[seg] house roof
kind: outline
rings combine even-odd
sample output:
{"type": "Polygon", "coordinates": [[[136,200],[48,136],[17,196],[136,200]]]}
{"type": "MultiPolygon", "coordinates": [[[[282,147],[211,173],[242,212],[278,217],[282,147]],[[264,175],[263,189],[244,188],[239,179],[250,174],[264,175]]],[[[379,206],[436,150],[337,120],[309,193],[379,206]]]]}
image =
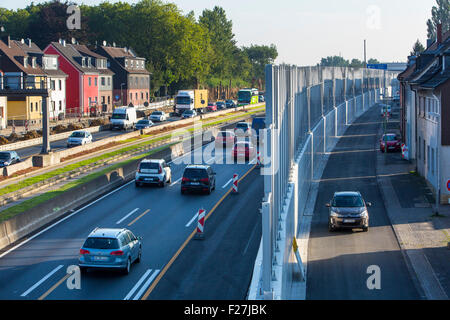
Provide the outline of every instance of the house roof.
{"type": "Polygon", "coordinates": [[[447,69],[443,72],[438,72],[436,73],[429,79],[420,84],[419,88],[432,89],[436,88],[438,87],[446,82],[450,79],[450,70],[448,69],[447,69]]]}
{"type": "Polygon", "coordinates": [[[75,60],[77,59],[75,58],[82,57],[82,53],[81,55],[72,44],[68,44],[64,45],[58,42],[52,42],[51,45],[61,53],[72,65],[80,71],[84,73],[93,74],[98,74],[97,68],[93,67],[84,67],[79,63],[75,60]]]}
{"type": "Polygon", "coordinates": [[[0,50],[15,66],[17,70],[9,70],[5,69],[5,66],[2,62],[2,67],[4,72],[22,72],[28,75],[45,75],[45,72],[37,65],[34,69],[30,66],[26,67],[15,58],[18,57],[27,57],[28,55],[17,45],[15,41],[10,41],[10,47],[2,41],[0,39],[0,50]]]}
{"type": "MultiPolygon", "coordinates": [[[[81,55],[92,57],[96,59],[103,59],[107,60],[107,58],[92,51],[85,45],[73,45],[73,46],[81,55]]],[[[106,69],[102,69],[96,68],[96,71],[98,71],[98,73],[105,75],[110,75],[110,76],[114,75],[114,72],[113,72],[107,68],[106,69]]]]}
{"type": "MultiPolygon", "coordinates": [[[[142,60],[146,60],[144,59],[146,58],[138,57],[134,54],[133,50],[124,48],[107,46],[101,46],[102,49],[113,59],[120,60],[118,59],[130,58],[142,60]]],[[[150,73],[149,71],[144,68],[145,69],[139,69],[128,67],[123,66],[121,63],[117,63],[120,65],[121,69],[129,73],[136,74],[145,74],[149,75],[150,73]]]]}

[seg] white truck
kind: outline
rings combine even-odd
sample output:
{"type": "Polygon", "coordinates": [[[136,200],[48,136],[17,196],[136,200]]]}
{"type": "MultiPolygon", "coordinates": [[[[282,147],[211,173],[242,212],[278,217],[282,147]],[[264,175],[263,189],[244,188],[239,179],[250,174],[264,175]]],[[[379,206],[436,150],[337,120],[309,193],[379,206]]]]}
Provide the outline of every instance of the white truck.
{"type": "Polygon", "coordinates": [[[177,113],[181,115],[184,111],[189,110],[196,110],[198,113],[204,111],[208,105],[208,90],[202,89],[195,89],[191,90],[182,90],[178,91],[177,95],[175,98],[175,109],[177,113]]]}
{"type": "Polygon", "coordinates": [[[121,107],[114,109],[110,122],[111,122],[111,130],[117,129],[122,130],[134,129],[137,122],[137,116],[136,109],[133,107],[121,107]]]}

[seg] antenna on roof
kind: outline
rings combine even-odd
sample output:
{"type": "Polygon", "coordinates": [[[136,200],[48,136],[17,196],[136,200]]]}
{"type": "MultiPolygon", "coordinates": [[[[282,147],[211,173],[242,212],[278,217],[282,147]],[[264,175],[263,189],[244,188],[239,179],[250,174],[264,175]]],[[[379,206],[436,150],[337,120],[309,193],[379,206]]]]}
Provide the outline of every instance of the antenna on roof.
{"type": "Polygon", "coordinates": [[[116,47],[116,43],[114,41],[113,43],[113,47],[116,47]]]}
{"type": "Polygon", "coordinates": [[[104,39],[103,44],[104,47],[105,45],[106,47],[107,43],[104,39]]]}

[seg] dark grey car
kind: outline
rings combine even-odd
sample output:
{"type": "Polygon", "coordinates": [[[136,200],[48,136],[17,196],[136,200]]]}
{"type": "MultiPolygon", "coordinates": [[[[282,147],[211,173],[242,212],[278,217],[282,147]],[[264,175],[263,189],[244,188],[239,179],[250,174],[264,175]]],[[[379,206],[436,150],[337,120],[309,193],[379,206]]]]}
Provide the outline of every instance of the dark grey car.
{"type": "Polygon", "coordinates": [[[367,208],[373,205],[369,202],[365,202],[360,192],[336,192],[333,197],[332,202],[325,205],[329,208],[329,218],[328,225],[329,231],[333,231],[339,228],[348,228],[346,229],[360,228],[364,231],[368,231],[369,227],[369,216],[367,208]]]}
{"type": "Polygon", "coordinates": [[[16,151],[4,151],[0,152],[0,167],[4,167],[10,165],[20,162],[21,160],[16,151]]]}

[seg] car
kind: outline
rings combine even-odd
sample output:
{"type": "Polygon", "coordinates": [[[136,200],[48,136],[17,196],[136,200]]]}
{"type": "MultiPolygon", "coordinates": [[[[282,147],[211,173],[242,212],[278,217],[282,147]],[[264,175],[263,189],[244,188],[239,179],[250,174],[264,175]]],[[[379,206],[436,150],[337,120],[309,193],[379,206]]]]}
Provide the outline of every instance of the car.
{"type": "Polygon", "coordinates": [[[137,122],[136,127],[135,125],[136,130],[139,130],[149,128],[153,126],[153,122],[150,120],[142,119],[137,122]]]}
{"type": "Polygon", "coordinates": [[[222,110],[226,109],[226,105],[224,101],[218,101],[216,102],[217,110],[222,110]]]}
{"type": "Polygon", "coordinates": [[[206,108],[206,109],[208,112],[212,112],[217,111],[217,106],[215,102],[210,102],[206,108]]]}
{"type": "Polygon", "coordinates": [[[401,141],[399,137],[396,134],[392,133],[387,133],[389,134],[384,134],[380,140],[380,151],[383,152],[390,152],[388,151],[400,152],[401,150],[401,141]]]}
{"type": "Polygon", "coordinates": [[[167,120],[167,116],[166,116],[165,112],[161,111],[155,111],[149,116],[149,120],[154,121],[160,122],[165,121],[167,120]]]}
{"type": "Polygon", "coordinates": [[[360,192],[358,191],[351,192],[335,192],[332,201],[325,206],[329,208],[328,228],[330,232],[334,231],[339,228],[348,228],[346,229],[361,228],[366,232],[369,230],[369,217],[368,208],[373,205],[369,202],[365,202],[360,192]]]}
{"type": "Polygon", "coordinates": [[[255,133],[257,142],[259,143],[260,134],[264,133],[261,131],[264,130],[266,126],[265,125],[265,118],[263,117],[254,117],[252,120],[252,131],[255,133]]]}
{"type": "Polygon", "coordinates": [[[221,147],[227,147],[232,146],[237,142],[237,138],[233,131],[219,131],[215,139],[215,145],[221,147]]]}
{"type": "Polygon", "coordinates": [[[381,107],[381,116],[384,117],[385,117],[386,112],[390,117],[391,113],[391,106],[386,104],[382,104],[381,107]]]}
{"type": "Polygon", "coordinates": [[[92,135],[90,132],[86,131],[74,131],[68,138],[67,143],[67,147],[77,146],[84,145],[90,143],[92,143],[93,139],[92,135]]]}
{"type": "Polygon", "coordinates": [[[265,102],[265,98],[263,94],[260,94],[259,96],[259,100],[260,104],[261,102],[265,102]]]}
{"type": "Polygon", "coordinates": [[[243,136],[251,136],[251,127],[249,123],[245,122],[238,122],[235,127],[234,130],[234,132],[238,137],[243,136]]]}
{"type": "Polygon", "coordinates": [[[235,108],[236,106],[236,104],[233,100],[229,99],[225,101],[226,108],[235,108]]]}
{"type": "Polygon", "coordinates": [[[171,183],[172,175],[171,169],[164,159],[143,159],[139,164],[137,170],[135,174],[135,182],[136,188],[146,184],[150,184],[157,185],[161,187],[164,187],[166,183],[171,183]]]}
{"type": "Polygon", "coordinates": [[[215,190],[216,184],[216,174],[209,165],[188,165],[184,170],[181,182],[181,195],[191,191],[202,192],[206,192],[207,194],[211,194],[212,190],[215,190]]]}
{"type": "Polygon", "coordinates": [[[232,152],[232,156],[234,160],[241,158],[245,158],[246,161],[255,157],[256,151],[255,147],[253,145],[250,141],[239,141],[239,139],[233,147],[232,152]]]}
{"type": "Polygon", "coordinates": [[[16,151],[3,151],[1,152],[0,153],[0,167],[3,167],[18,163],[19,162],[22,160],[20,158],[16,151]]]}
{"type": "Polygon", "coordinates": [[[109,269],[120,270],[125,274],[129,274],[131,266],[134,262],[140,263],[142,257],[142,238],[135,236],[131,231],[124,228],[120,229],[116,228],[95,228],[89,235],[82,246],[79,251],[78,266],[83,273],[88,269],[109,269]]]}
{"type": "Polygon", "coordinates": [[[183,119],[192,118],[196,117],[197,116],[197,112],[194,110],[187,110],[183,112],[182,117],[183,119]]]}

